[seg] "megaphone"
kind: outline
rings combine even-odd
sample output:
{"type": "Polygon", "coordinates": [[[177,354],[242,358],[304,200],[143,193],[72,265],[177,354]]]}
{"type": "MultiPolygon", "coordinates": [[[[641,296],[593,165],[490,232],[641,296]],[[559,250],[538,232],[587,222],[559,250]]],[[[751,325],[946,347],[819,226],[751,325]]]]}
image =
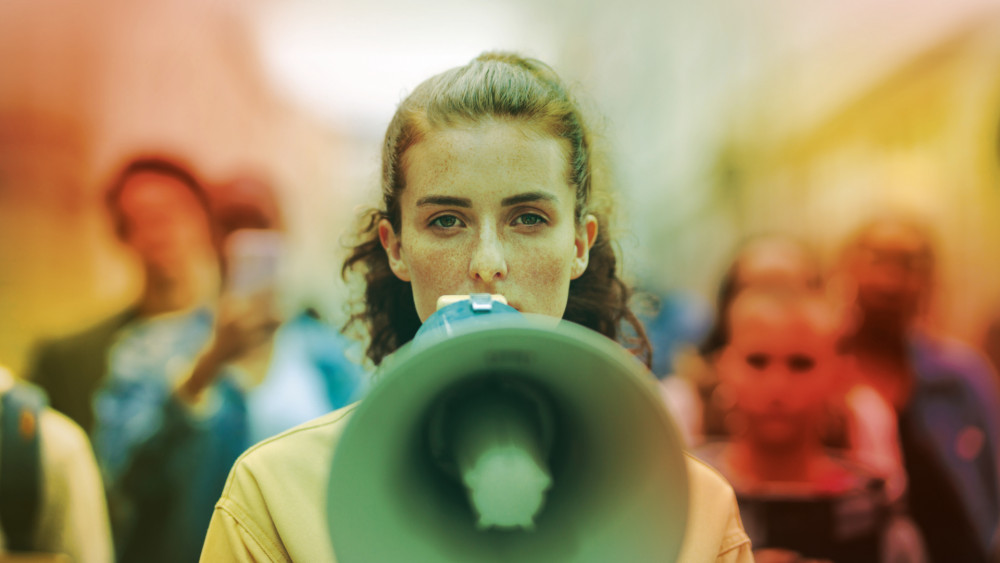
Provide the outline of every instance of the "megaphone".
{"type": "Polygon", "coordinates": [[[675,561],[683,542],[688,506],[688,482],[682,440],[646,369],[614,341],[576,324],[524,314],[481,295],[440,309],[427,320],[416,338],[384,362],[375,385],[353,411],[334,452],[328,492],[328,527],[338,562],[388,562],[675,561]]]}

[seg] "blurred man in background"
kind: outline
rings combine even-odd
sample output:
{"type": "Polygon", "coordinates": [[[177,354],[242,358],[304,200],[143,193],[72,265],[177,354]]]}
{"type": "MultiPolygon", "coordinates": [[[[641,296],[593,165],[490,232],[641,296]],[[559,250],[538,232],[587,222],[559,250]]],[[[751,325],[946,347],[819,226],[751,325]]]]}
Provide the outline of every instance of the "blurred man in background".
{"type": "Polygon", "coordinates": [[[227,364],[270,340],[278,324],[270,309],[248,302],[216,308],[220,284],[219,245],[208,194],[189,167],[172,158],[154,157],[131,160],[117,175],[105,197],[112,223],[121,241],[133,253],[142,270],[142,288],[136,304],[81,333],[39,347],[30,378],[47,391],[55,409],[64,412],[91,432],[109,496],[116,547],[121,561],[182,561],[196,558],[214,504],[233,461],[248,444],[243,393],[235,381],[224,374],[227,364]]]}
{"type": "Polygon", "coordinates": [[[195,308],[209,301],[217,290],[219,273],[215,236],[211,227],[207,194],[185,166],[165,158],[154,157],[133,160],[119,173],[106,197],[107,205],[116,234],[125,246],[134,254],[142,269],[142,288],[137,302],[124,310],[74,335],[41,344],[35,351],[27,376],[47,391],[53,408],[66,414],[88,431],[92,431],[94,420],[92,402],[93,393],[108,368],[108,352],[124,327],[141,319],[195,308]]]}
{"type": "Polygon", "coordinates": [[[933,335],[918,323],[931,293],[936,261],[931,237],[925,225],[911,218],[891,214],[871,221],[860,229],[848,245],[844,262],[845,271],[856,289],[857,325],[845,343],[845,351],[853,355],[860,378],[877,391],[897,413],[900,442],[907,478],[910,511],[925,538],[932,561],[985,561],[1000,515],[1000,475],[998,471],[998,433],[1000,429],[1000,393],[991,366],[980,353],[956,341],[933,335]]]}
{"type": "Polygon", "coordinates": [[[206,189],[188,167],[169,158],[142,158],[127,164],[107,193],[108,208],[119,237],[143,267],[143,287],[137,304],[81,334],[40,347],[33,378],[54,396],[53,404],[88,423],[109,493],[118,557],[123,561],[181,561],[196,560],[215,504],[233,462],[249,445],[353,401],[364,387],[361,367],[347,359],[345,339],[310,310],[297,311],[284,323],[279,311],[280,267],[286,248],[278,196],[269,184],[250,175],[206,189]]]}

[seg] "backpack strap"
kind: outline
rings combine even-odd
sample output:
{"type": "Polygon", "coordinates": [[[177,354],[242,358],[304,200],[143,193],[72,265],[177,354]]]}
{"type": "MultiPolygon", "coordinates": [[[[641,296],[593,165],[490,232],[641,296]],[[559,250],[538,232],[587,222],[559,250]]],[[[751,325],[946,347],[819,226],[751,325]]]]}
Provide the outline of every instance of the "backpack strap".
{"type": "Polygon", "coordinates": [[[7,549],[11,551],[29,551],[32,547],[42,493],[42,475],[39,426],[41,412],[47,402],[44,392],[30,384],[20,382],[0,397],[0,485],[0,525],[6,537],[7,549]]]}

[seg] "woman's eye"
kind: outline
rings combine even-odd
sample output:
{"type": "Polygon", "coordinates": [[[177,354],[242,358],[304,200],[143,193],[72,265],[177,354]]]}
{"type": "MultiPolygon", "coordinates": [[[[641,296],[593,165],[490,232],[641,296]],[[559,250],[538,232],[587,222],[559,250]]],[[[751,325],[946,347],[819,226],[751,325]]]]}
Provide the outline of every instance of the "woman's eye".
{"type": "Polygon", "coordinates": [[[756,370],[762,370],[767,368],[770,362],[770,358],[766,354],[754,353],[746,356],[746,363],[756,370]]]}
{"type": "Polygon", "coordinates": [[[540,215],[533,213],[526,213],[518,216],[515,221],[516,222],[526,226],[532,226],[546,223],[546,219],[540,215]]]}
{"type": "Polygon", "coordinates": [[[792,372],[799,373],[804,373],[812,370],[815,365],[815,361],[811,356],[796,354],[789,357],[787,361],[788,367],[792,372]]]}
{"type": "Polygon", "coordinates": [[[451,228],[460,225],[460,222],[458,218],[452,215],[443,215],[436,218],[431,221],[430,225],[445,228],[451,228]]]}

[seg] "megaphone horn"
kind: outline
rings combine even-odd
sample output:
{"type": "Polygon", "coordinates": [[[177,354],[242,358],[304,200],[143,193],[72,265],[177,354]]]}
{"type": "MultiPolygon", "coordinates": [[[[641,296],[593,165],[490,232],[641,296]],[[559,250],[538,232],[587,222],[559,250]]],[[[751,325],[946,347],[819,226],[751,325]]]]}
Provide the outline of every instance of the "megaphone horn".
{"type": "Polygon", "coordinates": [[[446,318],[447,331],[427,331],[384,362],[378,381],[352,414],[335,449],[330,478],[328,520],[334,552],[339,562],[596,561],[674,561],[681,547],[687,515],[687,475],[681,439],[645,368],[614,342],[581,326],[517,314],[479,316],[457,323],[454,314],[472,310],[469,301],[452,304],[431,316],[425,327],[446,318]]]}

